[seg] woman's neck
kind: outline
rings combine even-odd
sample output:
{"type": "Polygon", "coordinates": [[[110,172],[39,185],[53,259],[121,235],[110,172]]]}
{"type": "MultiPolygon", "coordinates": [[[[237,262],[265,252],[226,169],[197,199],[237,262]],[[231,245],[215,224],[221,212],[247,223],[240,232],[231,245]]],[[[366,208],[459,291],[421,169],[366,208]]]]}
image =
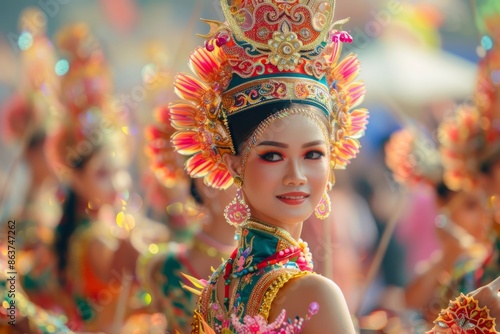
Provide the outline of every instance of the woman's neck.
{"type": "MultiPolygon", "coordinates": [[[[245,249],[247,244],[251,244],[253,243],[252,239],[256,237],[259,240],[265,240],[264,242],[269,246],[274,245],[269,248],[279,248],[292,246],[299,247],[302,240],[296,239],[285,229],[279,226],[272,225],[254,218],[251,218],[237,230],[238,247],[245,249]],[[248,230],[253,231],[251,234],[248,230]]],[[[267,251],[276,251],[276,249],[272,250],[270,249],[267,251]]]]}
{"type": "Polygon", "coordinates": [[[273,222],[274,223],[269,222],[265,219],[260,219],[259,217],[253,216],[249,219],[252,221],[257,222],[262,224],[279,228],[288,232],[293,239],[298,240],[299,240],[301,235],[303,224],[303,222],[290,224],[285,223],[273,222]]]}

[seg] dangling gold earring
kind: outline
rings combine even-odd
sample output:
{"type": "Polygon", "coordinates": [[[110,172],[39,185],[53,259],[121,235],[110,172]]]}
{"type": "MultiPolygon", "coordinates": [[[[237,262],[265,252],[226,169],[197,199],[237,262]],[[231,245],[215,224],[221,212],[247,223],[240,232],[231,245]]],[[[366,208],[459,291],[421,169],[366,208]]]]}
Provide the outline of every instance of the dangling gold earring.
{"type": "Polygon", "coordinates": [[[236,196],[225,208],[224,212],[224,216],[227,222],[231,225],[237,227],[243,223],[250,218],[250,209],[244,200],[242,192],[243,180],[240,176],[236,176],[233,181],[237,188],[236,196]]]}
{"type": "Polygon", "coordinates": [[[329,215],[331,211],[331,201],[328,192],[331,191],[335,183],[335,175],[332,168],[329,175],[329,180],[327,183],[327,185],[323,195],[319,203],[315,209],[314,211],[317,218],[322,220],[326,219],[329,215]]]}
{"type": "Polygon", "coordinates": [[[329,215],[331,211],[331,202],[330,198],[328,194],[328,190],[326,188],[324,192],[324,193],[318,205],[317,206],[314,211],[315,215],[318,219],[322,220],[326,219],[329,215]]]}

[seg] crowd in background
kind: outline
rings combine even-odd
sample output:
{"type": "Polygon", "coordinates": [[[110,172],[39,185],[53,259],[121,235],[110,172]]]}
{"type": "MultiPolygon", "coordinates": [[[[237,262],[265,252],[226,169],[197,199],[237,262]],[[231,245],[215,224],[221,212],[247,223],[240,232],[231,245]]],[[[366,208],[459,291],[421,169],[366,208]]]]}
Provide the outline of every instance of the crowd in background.
{"type": "MultiPolygon", "coordinates": [[[[1,275],[9,269],[9,230],[15,230],[15,258],[16,286],[16,328],[21,333],[103,332],[108,333],[144,333],[187,332],[196,296],[183,286],[190,277],[206,278],[234,248],[233,230],[223,219],[224,206],[234,197],[235,190],[216,191],[186,176],[180,156],[164,152],[174,129],[163,126],[167,117],[167,102],[173,100],[173,78],[178,71],[186,71],[188,53],[198,45],[192,34],[209,29],[199,22],[199,17],[214,17],[218,1],[42,1],[13,1],[0,5],[0,199],[1,275]]],[[[305,223],[303,237],[314,256],[315,271],[334,280],[340,287],[361,333],[423,333],[457,291],[470,291],[500,275],[497,211],[500,184],[496,178],[497,155],[480,162],[483,176],[473,187],[463,186],[445,167],[446,158],[456,158],[456,141],[474,141],[473,126],[487,116],[495,132],[496,115],[469,116],[462,103],[478,104],[478,94],[495,96],[499,88],[483,88],[482,79],[500,83],[499,72],[492,73],[478,65],[491,46],[477,22],[479,15],[468,1],[385,1],[337,1],[337,18],[352,17],[346,28],[356,41],[344,50],[359,53],[367,94],[363,106],[370,110],[370,120],[360,155],[346,171],[336,171],[336,186],[331,190],[332,214],[324,222],[312,217],[305,223]],[[460,111],[457,129],[446,121],[460,111]]],[[[0,333],[9,333],[9,296],[0,307],[0,333]]],[[[491,109],[499,113],[496,98],[491,109]]]]}

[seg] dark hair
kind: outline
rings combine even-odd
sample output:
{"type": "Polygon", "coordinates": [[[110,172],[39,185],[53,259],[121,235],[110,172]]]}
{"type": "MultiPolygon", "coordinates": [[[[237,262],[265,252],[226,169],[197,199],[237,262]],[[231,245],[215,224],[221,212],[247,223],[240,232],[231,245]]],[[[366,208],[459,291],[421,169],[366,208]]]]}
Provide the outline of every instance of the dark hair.
{"type": "Polygon", "coordinates": [[[480,163],[480,172],[484,174],[489,174],[496,163],[500,162],[500,152],[495,152],[498,154],[493,154],[488,158],[490,159],[486,159],[480,163]]]}
{"type": "MultiPolygon", "coordinates": [[[[66,269],[68,262],[68,258],[69,242],[72,235],[79,225],[78,209],[78,196],[73,189],[69,188],[63,205],[61,218],[56,228],[54,244],[54,248],[57,258],[57,265],[59,281],[62,286],[66,283],[66,278],[63,271],[66,269]]],[[[87,162],[100,151],[101,147],[94,147],[94,150],[79,161],[78,165],[74,166],[74,170],[79,171],[83,170],[87,162]]]]}
{"type": "Polygon", "coordinates": [[[42,131],[36,131],[30,138],[28,141],[27,148],[29,150],[31,150],[39,147],[43,147],[44,144],[46,139],[46,133],[42,131]]]}
{"type": "Polygon", "coordinates": [[[71,189],[69,189],[63,206],[62,217],[56,229],[54,246],[57,258],[57,263],[58,275],[60,283],[64,285],[66,281],[64,271],[67,265],[68,259],[69,240],[78,225],[76,221],[77,219],[78,199],[76,193],[71,189]]]}
{"type": "Polygon", "coordinates": [[[241,145],[249,139],[260,123],[270,116],[299,103],[287,100],[285,101],[279,101],[271,102],[263,106],[254,107],[227,117],[228,125],[231,135],[236,155],[240,154],[241,145]]]}
{"type": "Polygon", "coordinates": [[[440,181],[440,182],[436,184],[434,188],[438,199],[441,203],[446,204],[457,192],[452,190],[447,186],[443,180],[440,181]]]}
{"type": "Polygon", "coordinates": [[[200,195],[195,183],[194,178],[190,178],[190,193],[191,195],[194,199],[197,204],[202,205],[205,203],[200,195]]]}

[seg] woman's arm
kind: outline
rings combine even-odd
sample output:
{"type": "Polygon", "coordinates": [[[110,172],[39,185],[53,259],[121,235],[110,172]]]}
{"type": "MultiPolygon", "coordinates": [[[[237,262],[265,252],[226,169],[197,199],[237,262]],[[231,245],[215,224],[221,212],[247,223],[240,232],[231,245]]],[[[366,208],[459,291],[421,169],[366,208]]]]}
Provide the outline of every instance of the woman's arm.
{"type": "Polygon", "coordinates": [[[352,319],[347,307],[345,299],[339,287],[332,281],[322,276],[315,274],[300,277],[289,281],[279,292],[272,304],[268,321],[272,322],[284,308],[288,317],[293,319],[296,316],[304,316],[308,313],[309,305],[314,302],[319,303],[319,311],[308,321],[304,323],[302,334],[326,333],[337,334],[354,334],[355,331],[352,319]]]}

